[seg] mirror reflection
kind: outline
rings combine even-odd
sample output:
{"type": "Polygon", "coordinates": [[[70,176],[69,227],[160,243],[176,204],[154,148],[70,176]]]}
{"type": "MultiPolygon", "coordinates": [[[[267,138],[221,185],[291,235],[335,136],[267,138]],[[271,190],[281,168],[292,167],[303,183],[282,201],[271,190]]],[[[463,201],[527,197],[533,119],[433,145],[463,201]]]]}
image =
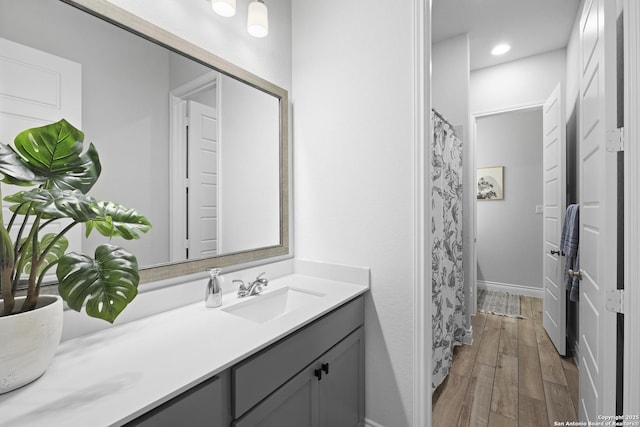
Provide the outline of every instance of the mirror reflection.
{"type": "MultiPolygon", "coordinates": [[[[118,242],[136,254],[141,268],[280,245],[280,102],[277,97],[131,33],[57,0],[24,0],[0,2],[0,123],[0,142],[9,143],[21,130],[65,118],[86,134],[85,143],[93,142],[99,151],[103,168],[102,177],[91,193],[97,199],[112,200],[145,213],[153,227],[142,241],[118,242]]],[[[85,252],[92,252],[99,242],[78,232],[76,244],[85,252]]]]}

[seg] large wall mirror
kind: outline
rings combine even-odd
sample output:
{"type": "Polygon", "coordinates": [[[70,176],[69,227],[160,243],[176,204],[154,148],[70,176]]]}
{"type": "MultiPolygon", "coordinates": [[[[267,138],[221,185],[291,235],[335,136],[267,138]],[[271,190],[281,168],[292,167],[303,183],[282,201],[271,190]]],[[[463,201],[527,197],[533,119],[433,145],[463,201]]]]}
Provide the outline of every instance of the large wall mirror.
{"type": "MultiPolygon", "coordinates": [[[[103,0],[24,0],[0,2],[0,141],[9,144],[20,130],[65,118],[86,133],[85,143],[94,142],[101,157],[102,175],[90,194],[98,199],[110,200],[142,212],[154,226],[141,240],[114,242],[131,250],[139,259],[142,283],[201,271],[208,266],[226,267],[289,254],[288,129],[288,92],[211,54],[103,0]]],[[[86,238],[79,232],[78,248],[89,255],[104,239],[99,236],[86,238]]]]}

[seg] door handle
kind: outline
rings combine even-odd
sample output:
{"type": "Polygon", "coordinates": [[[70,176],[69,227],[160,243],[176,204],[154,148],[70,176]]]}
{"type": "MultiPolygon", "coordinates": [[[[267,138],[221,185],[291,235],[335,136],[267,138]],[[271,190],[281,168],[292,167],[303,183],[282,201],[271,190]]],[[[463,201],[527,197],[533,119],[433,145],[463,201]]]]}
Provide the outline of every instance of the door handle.
{"type": "Polygon", "coordinates": [[[561,254],[560,250],[550,250],[550,254],[552,255],[556,255],[560,256],[561,254]]]}
{"type": "Polygon", "coordinates": [[[581,270],[575,271],[570,269],[568,272],[569,277],[579,280],[579,281],[582,280],[582,274],[581,270]]]}
{"type": "Polygon", "coordinates": [[[324,374],[329,374],[329,365],[328,363],[324,363],[321,365],[321,369],[326,373],[324,374]]]}
{"type": "Polygon", "coordinates": [[[322,370],[320,369],[315,369],[314,372],[314,376],[320,381],[322,378],[322,370]]]}

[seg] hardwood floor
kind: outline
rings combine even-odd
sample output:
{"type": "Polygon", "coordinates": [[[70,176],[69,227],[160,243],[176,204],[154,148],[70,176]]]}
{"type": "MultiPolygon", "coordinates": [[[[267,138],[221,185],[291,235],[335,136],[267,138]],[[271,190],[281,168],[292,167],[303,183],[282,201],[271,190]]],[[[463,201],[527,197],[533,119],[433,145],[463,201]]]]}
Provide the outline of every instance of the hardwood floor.
{"type": "Polygon", "coordinates": [[[535,298],[521,297],[521,312],[524,319],[511,318],[489,314],[479,313],[473,318],[474,344],[457,347],[449,376],[433,395],[433,427],[470,426],[496,427],[500,426],[537,427],[553,426],[555,421],[577,421],[578,387],[578,371],[573,359],[560,357],[542,327],[542,300],[535,298]]]}

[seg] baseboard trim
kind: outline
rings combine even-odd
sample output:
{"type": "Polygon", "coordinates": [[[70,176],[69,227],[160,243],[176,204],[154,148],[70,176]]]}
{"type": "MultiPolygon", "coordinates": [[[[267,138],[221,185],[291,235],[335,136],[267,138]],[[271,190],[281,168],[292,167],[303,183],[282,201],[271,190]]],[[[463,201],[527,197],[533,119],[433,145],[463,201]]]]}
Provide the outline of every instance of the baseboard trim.
{"type": "Polygon", "coordinates": [[[473,342],[473,326],[471,326],[465,331],[465,335],[462,342],[466,345],[471,345],[473,342]]]}
{"type": "Polygon", "coordinates": [[[544,290],[541,288],[519,285],[487,281],[477,281],[477,288],[482,289],[501,292],[507,292],[513,294],[524,296],[534,297],[539,298],[544,298],[544,290]]]}
{"type": "Polygon", "coordinates": [[[365,418],[365,427],[386,427],[373,421],[367,418],[365,418]]]}

